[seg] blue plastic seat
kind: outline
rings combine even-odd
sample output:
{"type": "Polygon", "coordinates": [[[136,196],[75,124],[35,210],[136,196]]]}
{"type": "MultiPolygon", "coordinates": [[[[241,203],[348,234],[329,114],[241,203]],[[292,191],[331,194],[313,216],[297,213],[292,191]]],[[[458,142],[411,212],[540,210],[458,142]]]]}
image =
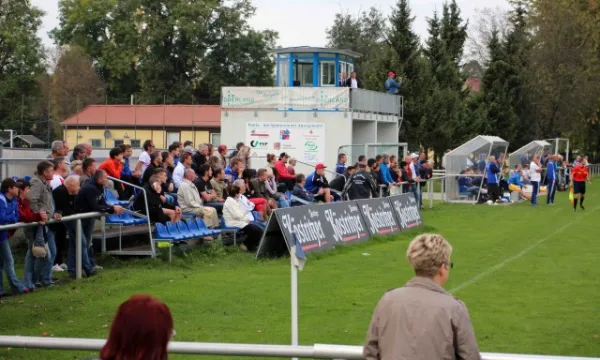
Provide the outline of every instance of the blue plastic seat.
{"type": "Polygon", "coordinates": [[[193,231],[193,230],[188,228],[188,227],[184,221],[178,221],[176,225],[177,228],[181,234],[189,238],[196,238],[201,236],[201,233],[198,231],[193,231]]]}
{"type": "Polygon", "coordinates": [[[252,213],[254,217],[255,221],[261,222],[265,222],[265,221],[261,214],[257,211],[253,211],[252,213]]]}
{"type": "Polygon", "coordinates": [[[31,176],[24,176],[23,179],[24,180],[28,182],[30,182],[32,178],[31,176]]]}
{"type": "Polygon", "coordinates": [[[156,223],[155,228],[155,238],[159,239],[174,240],[176,239],[175,236],[171,235],[168,230],[166,226],[161,223],[156,223]]]}
{"type": "Polygon", "coordinates": [[[121,201],[117,199],[113,192],[109,189],[105,189],[104,193],[107,204],[112,205],[127,206],[129,205],[129,201],[121,201]]]}
{"type": "Polygon", "coordinates": [[[122,215],[112,214],[108,215],[106,218],[106,223],[109,224],[120,224],[129,226],[134,225],[144,224],[147,223],[147,220],[142,218],[138,218],[134,217],[128,213],[123,213],[122,215]]]}
{"type": "Polygon", "coordinates": [[[213,234],[207,229],[200,229],[197,223],[194,219],[187,219],[186,222],[188,229],[192,232],[196,234],[200,234],[198,236],[204,237],[206,236],[210,236],[213,234]]]}
{"type": "Polygon", "coordinates": [[[188,238],[185,234],[180,233],[176,226],[172,222],[168,221],[166,226],[169,233],[173,236],[175,240],[184,240],[188,238]]]}
{"type": "Polygon", "coordinates": [[[205,232],[207,234],[206,236],[218,235],[222,232],[220,230],[216,230],[208,229],[205,223],[202,218],[198,217],[197,216],[196,221],[197,225],[200,230],[205,232]]]}
{"type": "Polygon", "coordinates": [[[236,231],[236,232],[241,230],[241,228],[237,227],[231,227],[227,226],[224,220],[224,218],[221,218],[220,223],[221,228],[222,230],[231,231],[236,231]]]}

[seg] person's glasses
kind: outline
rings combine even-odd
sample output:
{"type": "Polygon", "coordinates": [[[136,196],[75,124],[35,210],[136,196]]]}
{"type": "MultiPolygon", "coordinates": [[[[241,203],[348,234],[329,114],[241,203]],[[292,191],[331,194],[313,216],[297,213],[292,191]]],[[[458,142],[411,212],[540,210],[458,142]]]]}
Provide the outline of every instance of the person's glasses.
{"type": "Polygon", "coordinates": [[[454,264],[452,261],[449,265],[449,268],[452,269],[453,269],[454,265],[454,264]]]}

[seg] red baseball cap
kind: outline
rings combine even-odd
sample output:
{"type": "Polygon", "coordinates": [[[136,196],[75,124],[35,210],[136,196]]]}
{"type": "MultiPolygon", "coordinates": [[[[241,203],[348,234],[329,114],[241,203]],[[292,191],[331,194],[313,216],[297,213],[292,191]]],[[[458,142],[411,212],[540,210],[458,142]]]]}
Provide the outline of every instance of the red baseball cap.
{"type": "Polygon", "coordinates": [[[223,144],[222,144],[218,146],[218,150],[220,151],[223,150],[227,150],[227,146],[223,144]]]}
{"type": "Polygon", "coordinates": [[[315,167],[316,170],[324,169],[328,168],[322,163],[318,163],[315,167]]]}
{"type": "Polygon", "coordinates": [[[395,76],[395,73],[393,71],[389,71],[391,72],[388,72],[388,76],[395,76]]]}

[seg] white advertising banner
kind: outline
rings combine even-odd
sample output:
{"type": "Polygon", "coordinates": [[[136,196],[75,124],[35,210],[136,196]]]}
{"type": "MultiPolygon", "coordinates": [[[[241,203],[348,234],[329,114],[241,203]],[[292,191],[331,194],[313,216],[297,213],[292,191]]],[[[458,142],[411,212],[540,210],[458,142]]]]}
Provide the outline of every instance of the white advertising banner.
{"type": "Polygon", "coordinates": [[[350,97],[349,88],[322,87],[316,88],[288,87],[224,87],[222,91],[222,99],[221,104],[222,108],[253,109],[263,108],[320,110],[347,109],[349,108],[350,97]]]}
{"type": "Polygon", "coordinates": [[[319,123],[291,123],[269,122],[250,122],[246,124],[246,143],[251,149],[251,156],[266,157],[270,152],[278,157],[280,153],[285,152],[300,161],[313,164],[325,161],[325,124],[319,123]]]}

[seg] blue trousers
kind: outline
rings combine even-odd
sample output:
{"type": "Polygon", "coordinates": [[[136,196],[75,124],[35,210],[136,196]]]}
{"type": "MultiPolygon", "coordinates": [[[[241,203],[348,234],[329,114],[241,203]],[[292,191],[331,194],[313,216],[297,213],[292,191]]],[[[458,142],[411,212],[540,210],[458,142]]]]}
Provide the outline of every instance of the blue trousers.
{"type": "Polygon", "coordinates": [[[24,285],[28,288],[35,288],[35,283],[40,282],[44,285],[52,284],[52,268],[54,263],[54,259],[56,255],[56,248],[53,231],[46,226],[39,226],[32,228],[25,228],[25,234],[27,239],[28,247],[25,260],[24,285]],[[34,244],[41,246],[45,244],[48,246],[48,251],[45,258],[35,258],[32,253],[32,248],[34,244]]]}
{"type": "Polygon", "coordinates": [[[14,261],[10,245],[9,239],[4,239],[6,240],[0,241],[0,295],[5,293],[3,285],[3,271],[6,273],[9,285],[12,289],[13,294],[19,294],[24,292],[26,288],[17,277],[14,267],[14,261]]]}
{"type": "Polygon", "coordinates": [[[532,205],[537,205],[537,200],[539,189],[539,184],[541,184],[537,181],[531,181],[533,189],[532,190],[532,194],[531,201],[532,205]]]}
{"type": "MultiPolygon", "coordinates": [[[[71,221],[73,222],[65,223],[68,233],[69,238],[68,247],[68,251],[67,264],[69,275],[74,276],[76,275],[76,221],[71,221]]],[[[82,269],[87,275],[94,274],[94,269],[89,259],[89,248],[86,233],[83,228],[83,220],[82,222],[82,232],[81,236],[82,248],[82,269]]]]}
{"type": "Polygon", "coordinates": [[[551,179],[549,180],[548,181],[548,187],[547,204],[553,204],[556,192],[557,179],[551,179]]]}

